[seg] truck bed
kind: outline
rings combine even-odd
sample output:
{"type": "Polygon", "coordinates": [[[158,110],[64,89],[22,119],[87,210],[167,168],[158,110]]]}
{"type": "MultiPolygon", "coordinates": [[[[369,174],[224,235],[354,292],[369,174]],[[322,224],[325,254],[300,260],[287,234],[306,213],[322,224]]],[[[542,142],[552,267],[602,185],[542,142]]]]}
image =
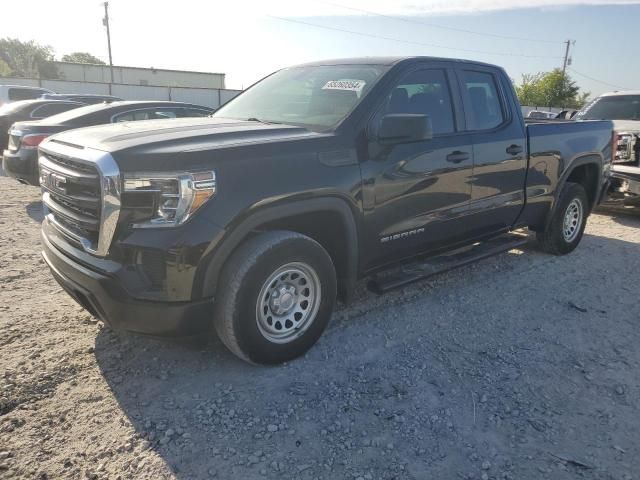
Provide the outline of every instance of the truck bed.
{"type": "Polygon", "coordinates": [[[600,172],[594,172],[594,181],[599,182],[597,192],[601,195],[608,180],[611,157],[612,133],[612,123],[608,121],[556,121],[529,123],[525,125],[527,140],[528,159],[527,174],[525,189],[526,205],[520,220],[525,225],[542,227],[547,215],[554,203],[557,186],[578,162],[589,159],[596,159],[601,168],[600,172]]]}
{"type": "Polygon", "coordinates": [[[588,152],[599,155],[604,154],[608,161],[611,157],[612,125],[611,121],[560,121],[530,123],[525,121],[529,154],[532,160],[536,157],[545,156],[553,156],[561,167],[578,154],[588,152]]]}

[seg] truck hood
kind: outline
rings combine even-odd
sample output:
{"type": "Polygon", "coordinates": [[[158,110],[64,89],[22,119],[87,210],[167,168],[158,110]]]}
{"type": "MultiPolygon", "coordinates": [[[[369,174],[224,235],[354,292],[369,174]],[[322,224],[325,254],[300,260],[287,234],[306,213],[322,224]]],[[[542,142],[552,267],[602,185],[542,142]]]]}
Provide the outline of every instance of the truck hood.
{"type": "Polygon", "coordinates": [[[278,124],[267,124],[254,121],[246,121],[223,118],[191,118],[126,122],[71,130],[50,137],[46,142],[59,142],[75,146],[106,151],[111,153],[126,150],[152,151],[156,153],[171,153],[193,151],[251,143],[256,143],[301,137],[317,136],[319,134],[302,127],[278,124]]]}
{"type": "Polygon", "coordinates": [[[614,127],[615,132],[640,132],[640,121],[630,120],[612,120],[614,127]]]}

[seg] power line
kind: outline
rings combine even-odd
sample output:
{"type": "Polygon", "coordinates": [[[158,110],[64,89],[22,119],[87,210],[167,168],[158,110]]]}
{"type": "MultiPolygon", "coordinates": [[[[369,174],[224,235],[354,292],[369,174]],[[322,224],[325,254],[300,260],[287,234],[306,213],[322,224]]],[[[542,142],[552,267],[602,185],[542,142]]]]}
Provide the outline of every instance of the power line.
{"type": "Polygon", "coordinates": [[[327,26],[299,20],[270,15],[265,16],[287,22],[324,29],[372,38],[374,38],[408,44],[439,48],[450,50],[462,51],[474,53],[479,53],[491,55],[520,57],[531,58],[550,58],[557,59],[563,57],[555,56],[547,56],[533,55],[499,52],[491,52],[487,51],[461,48],[444,45],[427,43],[415,41],[407,40],[355,31],[334,27],[327,26]]]}
{"type": "Polygon", "coordinates": [[[590,76],[577,71],[573,68],[569,68],[570,71],[578,75],[598,83],[612,87],[623,90],[631,90],[628,88],[617,85],[604,81],[594,78],[590,76]]]}
{"type": "Polygon", "coordinates": [[[561,43],[560,41],[552,40],[539,39],[499,34],[495,33],[483,32],[441,25],[403,17],[384,14],[364,9],[339,4],[323,0],[313,0],[317,2],[336,7],[382,17],[394,20],[417,24],[436,28],[483,36],[506,39],[555,44],[561,43]]]}

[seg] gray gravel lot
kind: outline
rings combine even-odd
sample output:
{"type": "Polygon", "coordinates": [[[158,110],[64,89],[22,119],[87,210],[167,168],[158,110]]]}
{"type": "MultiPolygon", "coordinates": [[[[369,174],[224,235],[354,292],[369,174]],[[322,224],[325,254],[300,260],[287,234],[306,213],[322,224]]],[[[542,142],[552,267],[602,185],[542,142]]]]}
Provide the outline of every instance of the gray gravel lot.
{"type": "Polygon", "coordinates": [[[613,212],[592,215],[582,245],[570,256],[554,257],[539,252],[534,244],[380,297],[360,288],[354,304],[338,309],[320,342],[303,358],[281,367],[260,368],[237,361],[216,339],[209,342],[159,340],[116,333],[96,321],[72,301],[55,283],[39,257],[39,222],[42,217],[37,189],[0,177],[0,478],[273,479],[638,479],[640,468],[640,369],[638,285],[640,278],[640,217],[613,212]]]}

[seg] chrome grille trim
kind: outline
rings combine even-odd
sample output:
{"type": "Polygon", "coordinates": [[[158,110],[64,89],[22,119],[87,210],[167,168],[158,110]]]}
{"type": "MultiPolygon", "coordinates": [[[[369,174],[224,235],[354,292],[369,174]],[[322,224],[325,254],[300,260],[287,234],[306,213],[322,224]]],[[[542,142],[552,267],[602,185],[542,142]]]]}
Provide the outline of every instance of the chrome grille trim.
{"type": "Polygon", "coordinates": [[[85,179],[90,180],[94,180],[98,178],[98,175],[94,174],[86,173],[78,169],[78,170],[73,169],[63,164],[52,161],[44,155],[40,155],[39,162],[39,166],[43,167],[47,169],[61,174],[72,178],[77,179],[83,180],[85,179]]]}
{"type": "Polygon", "coordinates": [[[90,226],[91,227],[99,227],[99,220],[90,217],[77,212],[62,204],[60,204],[53,199],[48,191],[44,191],[42,199],[43,203],[51,212],[58,214],[69,219],[73,222],[90,226]]]}
{"type": "Polygon", "coordinates": [[[52,226],[65,236],[70,238],[78,243],[87,251],[91,248],[91,243],[85,238],[77,234],[64,226],[58,222],[55,218],[53,214],[50,213],[46,215],[45,220],[52,226]]]}
{"type": "MultiPolygon", "coordinates": [[[[96,256],[104,257],[108,254],[118,222],[121,205],[121,178],[118,166],[112,156],[107,152],[89,148],[75,147],[48,139],[41,144],[39,151],[39,165],[45,168],[76,179],[96,180],[96,176],[89,173],[87,168],[94,167],[98,173],[97,177],[99,185],[100,203],[99,227],[97,243],[71,232],[54,219],[54,215],[46,211],[45,219],[63,233],[80,243],[85,251],[96,256]],[[62,159],[60,163],[56,163],[56,158],[62,159]],[[78,169],[73,168],[73,164],[78,164],[78,169]]],[[[43,189],[43,201],[49,200],[49,192],[43,189]]]]}

